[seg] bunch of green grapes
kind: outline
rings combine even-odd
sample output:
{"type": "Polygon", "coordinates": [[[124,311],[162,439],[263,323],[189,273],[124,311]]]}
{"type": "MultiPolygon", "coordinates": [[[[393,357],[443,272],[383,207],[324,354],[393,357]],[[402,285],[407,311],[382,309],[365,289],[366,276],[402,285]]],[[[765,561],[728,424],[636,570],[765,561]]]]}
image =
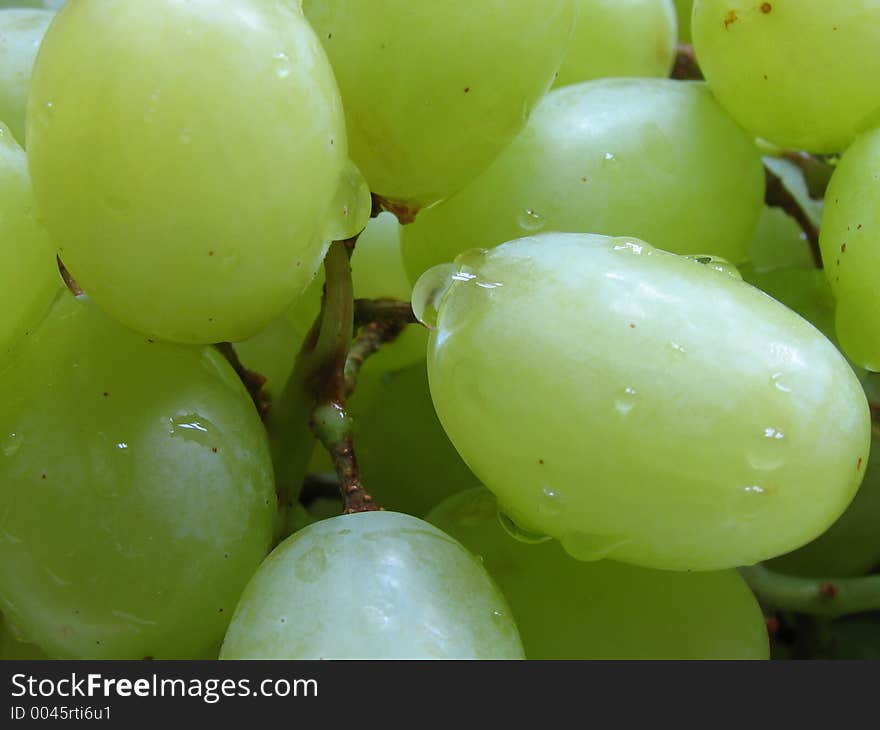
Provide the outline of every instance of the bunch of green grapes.
{"type": "Polygon", "coordinates": [[[752,140],[718,106],[705,84],[656,79],[611,79],[558,89],[544,99],[527,127],[490,168],[456,196],[424,212],[414,224],[404,227],[402,238],[405,264],[414,278],[433,265],[449,261],[467,248],[486,248],[546,230],[636,236],[679,254],[714,254],[738,263],[744,260],[762,208],[764,177],[760,156],[752,140]]]}
{"type": "Polygon", "coordinates": [[[707,570],[750,564],[796,548],[822,533],[848,506],[864,474],[869,450],[870,419],[865,396],[853,371],[831,342],[802,318],[739,279],[693,260],[658,250],[638,240],[574,234],[545,234],[462,255],[456,264],[428,272],[416,288],[429,321],[436,321],[429,345],[429,378],[435,407],[450,438],[476,475],[496,494],[505,513],[525,531],[556,537],[570,554],[585,560],[605,558],[660,569],[707,570]]]}
{"type": "Polygon", "coordinates": [[[560,86],[606,77],[664,77],[669,75],[676,54],[677,34],[676,12],[672,0],[577,0],[578,17],[567,54],[554,84],[560,86]]]}
{"type": "Polygon", "coordinates": [[[526,544],[509,536],[502,527],[495,498],[484,488],[463,491],[440,504],[426,519],[477,554],[508,600],[528,659],[767,659],[768,639],[762,613],[746,584],[735,571],[683,573],[645,569],[608,561],[589,563],[573,560],[556,543],[526,544]]]}
{"type": "Polygon", "coordinates": [[[93,304],[63,291],[40,326],[22,340],[0,378],[0,514],[4,515],[0,545],[0,609],[22,634],[53,657],[83,659],[194,658],[219,645],[242,589],[270,548],[275,512],[275,497],[266,435],[249,398],[234,371],[214,349],[163,344],[134,333],[107,317],[93,304]]]}
{"type": "Polygon", "coordinates": [[[304,11],[329,55],[344,101],[352,158],[364,173],[372,191],[409,213],[458,191],[496,157],[524,125],[532,108],[548,89],[565,56],[575,16],[575,0],[548,0],[538,3],[527,0],[450,0],[444,3],[415,3],[408,0],[372,0],[368,3],[343,0],[303,0],[304,11]]]}

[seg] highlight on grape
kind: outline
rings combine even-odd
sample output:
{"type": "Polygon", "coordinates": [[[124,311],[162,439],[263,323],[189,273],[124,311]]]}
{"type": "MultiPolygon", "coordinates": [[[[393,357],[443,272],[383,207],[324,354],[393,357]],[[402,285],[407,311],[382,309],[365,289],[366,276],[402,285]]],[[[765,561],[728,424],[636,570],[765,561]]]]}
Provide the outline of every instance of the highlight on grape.
{"type": "Polygon", "coordinates": [[[880,458],[871,453],[880,435],[880,173],[880,5],[872,0],[453,0],[440,4],[395,0],[8,0],[0,3],[0,317],[0,659],[840,659],[880,657],[880,458]]]}

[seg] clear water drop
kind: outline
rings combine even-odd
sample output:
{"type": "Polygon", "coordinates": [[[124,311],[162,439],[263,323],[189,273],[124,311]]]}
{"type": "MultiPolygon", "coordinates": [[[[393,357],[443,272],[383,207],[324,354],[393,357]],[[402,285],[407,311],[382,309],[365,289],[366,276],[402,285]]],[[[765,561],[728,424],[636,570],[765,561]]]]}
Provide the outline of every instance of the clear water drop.
{"type": "Polygon", "coordinates": [[[546,225],[546,221],[542,214],[531,208],[525,208],[520,212],[518,221],[520,228],[528,233],[535,233],[544,229],[546,225]]]}
{"type": "Polygon", "coordinates": [[[282,52],[277,52],[273,58],[273,63],[276,76],[280,79],[286,78],[291,74],[292,70],[290,59],[286,53],[282,52]]]}
{"type": "Polygon", "coordinates": [[[786,374],[782,372],[777,372],[771,375],[771,385],[777,390],[784,393],[792,393],[792,388],[787,383],[785,379],[786,378],[786,374]]]}
{"type": "Polygon", "coordinates": [[[542,489],[541,499],[538,506],[538,510],[539,514],[545,517],[555,517],[559,515],[563,512],[564,504],[564,500],[561,493],[551,487],[547,486],[542,489]]]}
{"type": "Polygon", "coordinates": [[[615,409],[618,414],[625,417],[631,412],[636,405],[638,398],[638,392],[633,388],[627,386],[621,396],[616,399],[615,404],[615,409]]]}
{"type": "Polygon", "coordinates": [[[540,544],[553,539],[549,536],[527,530],[521,527],[511,518],[500,510],[497,513],[498,519],[505,531],[512,537],[518,541],[527,544],[540,544]]]}
{"type": "Polygon", "coordinates": [[[463,273],[459,264],[450,263],[433,267],[424,273],[415,284],[412,295],[412,301],[413,311],[417,319],[430,329],[436,328],[439,314],[439,310],[443,300],[456,281],[462,281],[463,273]]]}
{"type": "Polygon", "coordinates": [[[15,455],[22,446],[22,438],[15,433],[10,433],[4,443],[2,449],[4,456],[11,457],[15,455]]]}
{"type": "Polygon", "coordinates": [[[211,446],[216,443],[217,428],[209,421],[198,414],[185,414],[187,415],[176,416],[170,419],[170,433],[172,437],[181,439],[204,446],[211,446]]]}
{"type": "Polygon", "coordinates": [[[737,267],[726,259],[711,255],[691,255],[684,257],[706,267],[706,268],[731,277],[737,280],[742,280],[742,275],[737,267]]]}
{"type": "Polygon", "coordinates": [[[766,427],[758,436],[748,454],[747,458],[751,467],[760,471],[772,471],[781,467],[786,461],[788,441],[783,431],[774,427],[766,427]]]}

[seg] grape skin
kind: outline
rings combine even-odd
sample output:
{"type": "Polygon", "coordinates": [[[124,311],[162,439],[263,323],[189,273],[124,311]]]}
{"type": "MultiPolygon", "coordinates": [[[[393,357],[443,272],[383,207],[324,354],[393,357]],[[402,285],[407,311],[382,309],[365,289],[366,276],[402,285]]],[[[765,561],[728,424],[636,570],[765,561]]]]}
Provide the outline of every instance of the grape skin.
{"type": "Polygon", "coordinates": [[[487,248],[543,230],[635,236],[681,254],[714,254],[737,264],[744,260],[762,208],[764,177],[760,156],[751,139],[721,110],[704,83],[651,79],[609,79],[554,90],[539,105],[528,126],[489,169],[456,196],[428,210],[402,231],[403,260],[412,279],[435,264],[449,261],[467,248],[487,248]]]}
{"type": "Polygon", "coordinates": [[[478,555],[510,604],[529,660],[583,659],[594,660],[668,659],[768,659],[768,638],[761,610],[746,584],[735,571],[687,573],[650,570],[607,561],[588,563],[573,560],[555,542],[529,546],[508,536],[497,519],[497,501],[486,489],[476,488],[454,495],[432,510],[426,519],[478,555]]]}
{"type": "Polygon", "coordinates": [[[41,48],[32,77],[27,130],[29,162],[38,206],[63,260],[82,287],[115,318],[150,337],[188,343],[239,341],[256,334],[290,305],[318,269],[329,239],[361,230],[369,213],[368,193],[348,163],[343,111],[329,62],[297,4],[275,0],[78,0],[56,16],[41,48]],[[345,209],[357,220],[341,221],[345,209]]]}
{"type": "Polygon", "coordinates": [[[265,561],[244,592],[221,650],[221,659],[515,659],[523,658],[518,634],[505,601],[479,562],[454,540],[421,520],[395,512],[369,512],[323,520],[304,528],[282,543],[265,561]]]}
{"type": "Polygon", "coordinates": [[[880,5],[874,0],[850,0],[841,3],[824,0],[777,0],[761,3],[754,0],[695,0],[692,19],[693,40],[700,67],[719,101],[737,121],[754,134],[781,147],[818,153],[840,152],[847,148],[858,132],[876,125],[880,108],[880,92],[875,81],[880,75],[880,53],[877,42],[877,28],[880,23],[880,5]]]}
{"type": "Polygon", "coordinates": [[[193,658],[219,644],[241,590],[270,548],[276,506],[265,431],[236,374],[213,348],[188,348],[149,341],[107,318],[93,303],[76,299],[65,289],[40,327],[21,342],[0,382],[0,514],[4,515],[0,546],[0,608],[29,639],[55,658],[90,659],[193,658]]]}
{"type": "Polygon", "coordinates": [[[563,59],[574,21],[573,0],[480,0],[448,0],[443,3],[412,2],[408,0],[371,0],[367,3],[344,0],[305,0],[303,8],[330,57],[344,99],[352,158],[364,174],[373,192],[415,210],[454,194],[493,160],[524,125],[531,110],[548,88],[563,59]]]}
{"type": "Polygon", "coordinates": [[[819,535],[845,510],[859,486],[868,454],[870,421],[865,395],[848,364],[832,344],[806,321],[743,282],[637,241],[585,235],[546,234],[460,257],[457,266],[468,279],[449,283],[429,345],[429,378],[433,400],[448,436],[476,475],[497,495],[505,511],[525,529],[559,538],[568,552],[583,559],[609,558],[646,567],[676,570],[715,570],[749,564],[792,550],[819,535]]]}
{"type": "Polygon", "coordinates": [[[555,87],[606,77],[665,77],[669,75],[676,55],[677,27],[675,10],[672,0],[577,0],[578,18],[565,60],[557,75],[555,87]]]}

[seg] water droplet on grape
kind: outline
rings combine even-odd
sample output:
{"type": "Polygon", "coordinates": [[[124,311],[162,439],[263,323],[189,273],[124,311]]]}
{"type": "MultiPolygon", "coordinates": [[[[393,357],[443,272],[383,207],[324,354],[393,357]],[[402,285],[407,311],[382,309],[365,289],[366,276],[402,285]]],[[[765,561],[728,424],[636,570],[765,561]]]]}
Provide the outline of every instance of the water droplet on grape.
{"type": "Polygon", "coordinates": [[[15,433],[10,433],[3,445],[3,454],[7,457],[13,457],[22,446],[22,440],[20,436],[15,433]]]}
{"type": "Polygon", "coordinates": [[[540,544],[553,539],[549,536],[527,530],[521,527],[511,518],[499,509],[497,515],[500,523],[506,532],[512,537],[518,541],[528,544],[540,544]]]}
{"type": "Polygon", "coordinates": [[[424,273],[415,284],[412,295],[412,301],[413,311],[417,319],[430,329],[436,328],[441,304],[445,296],[456,281],[461,280],[459,264],[450,263],[433,267],[424,273]]]}
{"type": "Polygon", "coordinates": [[[785,383],[785,373],[778,372],[771,375],[771,384],[775,389],[785,393],[791,393],[792,391],[791,387],[785,383]]]}
{"type": "Polygon", "coordinates": [[[292,71],[289,56],[283,52],[275,53],[274,62],[275,73],[278,78],[283,79],[289,76],[292,71]]]}
{"type": "Polygon", "coordinates": [[[540,515],[547,517],[555,517],[561,514],[563,510],[564,502],[562,494],[548,486],[543,488],[541,499],[538,506],[538,511],[540,515]]]}
{"type": "Polygon", "coordinates": [[[209,446],[216,441],[216,428],[210,421],[196,414],[188,414],[170,418],[170,433],[172,437],[178,437],[190,442],[196,443],[202,446],[209,446]]]}
{"type": "Polygon", "coordinates": [[[630,387],[626,387],[623,394],[615,400],[615,409],[620,416],[627,416],[632,411],[636,404],[638,398],[638,394],[636,390],[630,387]]]}
{"type": "Polygon", "coordinates": [[[758,438],[756,445],[750,451],[748,455],[748,462],[753,468],[763,471],[771,471],[777,469],[783,465],[786,458],[787,442],[784,432],[774,427],[766,427],[758,438]]]}
{"type": "Polygon", "coordinates": [[[676,341],[670,341],[670,346],[677,354],[681,356],[685,355],[687,351],[685,347],[676,341]]]}
{"type": "Polygon", "coordinates": [[[742,280],[742,275],[736,266],[723,258],[711,255],[690,255],[685,257],[686,258],[705,266],[706,268],[731,277],[738,280],[742,280]]]}
{"type": "Polygon", "coordinates": [[[534,233],[543,230],[546,225],[546,221],[540,213],[530,208],[524,208],[519,215],[519,225],[521,229],[529,233],[534,233]]]}
{"type": "Polygon", "coordinates": [[[617,550],[630,542],[629,538],[617,535],[606,535],[581,532],[573,532],[564,536],[561,541],[562,546],[568,554],[578,560],[589,562],[594,562],[608,558],[617,550]]]}
{"type": "Polygon", "coordinates": [[[606,152],[603,157],[604,161],[608,162],[612,161],[616,161],[616,156],[614,153],[610,152],[606,152]]]}

